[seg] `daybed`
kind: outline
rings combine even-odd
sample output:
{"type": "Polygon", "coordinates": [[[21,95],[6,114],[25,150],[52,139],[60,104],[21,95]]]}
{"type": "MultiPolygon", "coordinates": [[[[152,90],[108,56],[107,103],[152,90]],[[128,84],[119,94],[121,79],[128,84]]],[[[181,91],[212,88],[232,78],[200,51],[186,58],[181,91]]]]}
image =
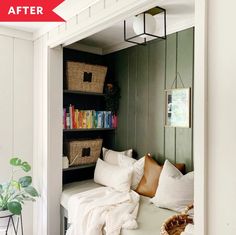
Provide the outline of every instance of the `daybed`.
{"type": "MultiPolygon", "coordinates": [[[[140,205],[137,220],[139,228],[135,230],[122,230],[121,235],[156,235],[160,234],[160,229],[163,222],[169,217],[175,214],[175,212],[169,210],[163,209],[158,208],[149,202],[150,198],[141,196],[140,201],[140,205]]],[[[61,230],[63,235],[65,234],[66,223],[67,219],[67,207],[69,198],[74,194],[92,189],[99,187],[103,187],[101,185],[97,184],[92,180],[87,180],[73,183],[65,185],[63,191],[61,199],[61,216],[62,224],[61,230]]]]}

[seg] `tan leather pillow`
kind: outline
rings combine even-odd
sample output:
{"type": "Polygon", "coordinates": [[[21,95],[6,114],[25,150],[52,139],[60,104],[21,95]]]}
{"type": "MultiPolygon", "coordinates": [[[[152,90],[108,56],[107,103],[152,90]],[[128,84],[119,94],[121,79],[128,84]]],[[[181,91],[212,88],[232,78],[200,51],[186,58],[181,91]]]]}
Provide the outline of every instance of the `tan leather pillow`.
{"type": "MultiPolygon", "coordinates": [[[[145,156],[144,174],[136,190],[136,192],[142,195],[150,197],[154,197],[155,196],[159,181],[159,179],[163,166],[159,165],[154,159],[153,160],[150,154],[149,154],[145,156]]],[[[185,171],[185,164],[183,164],[177,163],[179,164],[175,164],[176,168],[182,172],[184,175],[185,171]]]]}
{"type": "Polygon", "coordinates": [[[152,159],[150,155],[146,155],[145,158],[144,170],[144,174],[136,190],[136,192],[142,195],[150,197],[156,196],[155,195],[158,184],[160,175],[162,168],[156,161],[152,159]]]}
{"type": "Polygon", "coordinates": [[[173,165],[183,174],[185,174],[186,173],[185,168],[185,164],[181,163],[177,163],[173,165]]]}

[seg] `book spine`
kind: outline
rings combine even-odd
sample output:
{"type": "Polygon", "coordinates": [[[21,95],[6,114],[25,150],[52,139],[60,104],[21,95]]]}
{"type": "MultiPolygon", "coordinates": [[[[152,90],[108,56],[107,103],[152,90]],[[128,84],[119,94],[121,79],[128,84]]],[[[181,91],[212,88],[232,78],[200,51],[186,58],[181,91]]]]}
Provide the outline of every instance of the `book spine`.
{"type": "Polygon", "coordinates": [[[103,128],[103,121],[104,117],[103,119],[104,114],[103,111],[97,111],[97,128],[103,128]]]}
{"type": "Polygon", "coordinates": [[[86,128],[87,124],[86,123],[86,112],[84,111],[82,111],[83,117],[82,128],[86,128]]]}
{"type": "Polygon", "coordinates": [[[104,111],[104,128],[110,128],[110,111],[104,111]]]}
{"type": "Polygon", "coordinates": [[[73,129],[77,127],[74,126],[76,126],[75,121],[75,110],[73,105],[72,108],[72,127],[73,129]]]}
{"type": "Polygon", "coordinates": [[[113,128],[117,128],[118,124],[118,119],[117,115],[113,115],[112,118],[112,126],[113,128]]]}
{"type": "Polygon", "coordinates": [[[97,127],[96,122],[96,112],[94,109],[92,112],[92,128],[96,128],[97,127]]]}
{"type": "Polygon", "coordinates": [[[79,128],[78,123],[78,109],[75,109],[75,128],[78,129],[79,128]]]}
{"type": "Polygon", "coordinates": [[[78,119],[79,122],[79,128],[83,128],[83,112],[81,111],[79,111],[79,115],[78,113],[79,117],[78,116],[79,121],[78,119]]]}
{"type": "Polygon", "coordinates": [[[63,129],[64,129],[68,128],[66,126],[66,110],[64,107],[63,112],[63,129]]]}
{"type": "Polygon", "coordinates": [[[112,128],[112,115],[111,111],[108,111],[108,128],[112,128]]]}
{"type": "Polygon", "coordinates": [[[70,115],[68,112],[66,115],[66,129],[70,129],[70,115]]]}
{"type": "Polygon", "coordinates": [[[101,123],[103,123],[102,127],[105,128],[106,124],[106,115],[104,110],[103,113],[103,122],[101,123]]]}
{"type": "Polygon", "coordinates": [[[72,109],[72,105],[70,104],[69,108],[70,122],[70,129],[73,129],[73,120],[72,109]]]}
{"type": "Polygon", "coordinates": [[[89,110],[89,128],[93,128],[93,111],[91,110],[89,110]]]}
{"type": "Polygon", "coordinates": [[[90,122],[89,117],[89,112],[87,109],[85,112],[86,124],[86,128],[89,128],[90,126],[89,120],[90,122]]]}
{"type": "Polygon", "coordinates": [[[75,108],[74,111],[74,128],[77,128],[77,113],[75,108]]]}

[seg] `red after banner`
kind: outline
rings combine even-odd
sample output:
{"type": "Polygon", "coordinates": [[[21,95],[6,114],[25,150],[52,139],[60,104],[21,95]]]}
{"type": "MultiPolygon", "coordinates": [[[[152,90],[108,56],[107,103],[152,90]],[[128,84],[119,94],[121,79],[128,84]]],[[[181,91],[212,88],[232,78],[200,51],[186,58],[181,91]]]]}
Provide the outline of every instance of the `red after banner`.
{"type": "Polygon", "coordinates": [[[0,21],[5,22],[64,22],[65,20],[55,13],[53,10],[65,0],[0,0],[0,21]]]}

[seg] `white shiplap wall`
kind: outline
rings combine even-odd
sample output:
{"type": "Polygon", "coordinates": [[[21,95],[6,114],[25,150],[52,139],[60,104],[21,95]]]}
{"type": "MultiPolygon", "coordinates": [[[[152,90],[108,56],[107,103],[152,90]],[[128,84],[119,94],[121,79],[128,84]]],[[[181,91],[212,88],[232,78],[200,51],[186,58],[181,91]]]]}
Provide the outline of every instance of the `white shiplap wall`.
{"type": "MultiPolygon", "coordinates": [[[[33,42],[25,39],[21,39],[23,34],[19,33],[20,37],[16,38],[17,34],[15,31],[14,38],[11,33],[4,35],[2,28],[0,30],[1,34],[0,39],[0,118],[0,182],[9,180],[11,169],[8,162],[12,155],[19,156],[32,164],[33,157],[33,77],[33,42]]],[[[32,227],[32,216],[33,212],[31,203],[26,203],[23,213],[25,235],[32,235],[33,228],[32,227]]],[[[5,28],[4,32],[8,32],[5,28]]]]}

